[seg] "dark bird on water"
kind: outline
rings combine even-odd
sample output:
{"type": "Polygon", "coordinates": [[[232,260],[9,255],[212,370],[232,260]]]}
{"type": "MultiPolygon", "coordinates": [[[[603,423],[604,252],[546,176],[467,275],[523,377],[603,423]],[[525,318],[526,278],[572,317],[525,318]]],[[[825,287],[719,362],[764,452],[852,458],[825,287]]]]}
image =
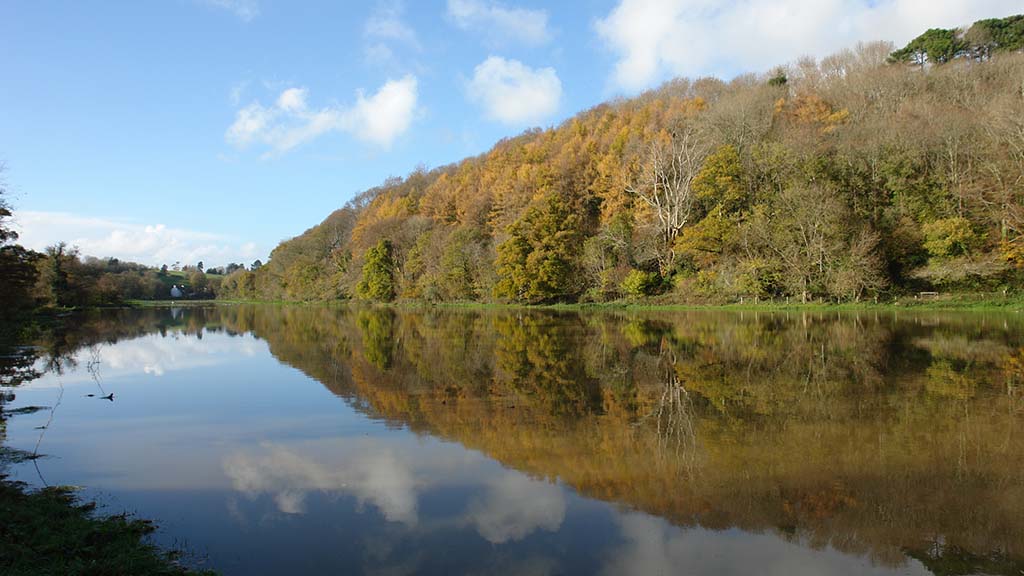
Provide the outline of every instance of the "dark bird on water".
{"type": "MultiPolygon", "coordinates": [[[[114,394],[112,393],[105,396],[100,396],[99,399],[113,401],[114,399],[114,394]]],[[[90,394],[86,394],[86,397],[96,397],[96,395],[91,393],[90,394]]]]}

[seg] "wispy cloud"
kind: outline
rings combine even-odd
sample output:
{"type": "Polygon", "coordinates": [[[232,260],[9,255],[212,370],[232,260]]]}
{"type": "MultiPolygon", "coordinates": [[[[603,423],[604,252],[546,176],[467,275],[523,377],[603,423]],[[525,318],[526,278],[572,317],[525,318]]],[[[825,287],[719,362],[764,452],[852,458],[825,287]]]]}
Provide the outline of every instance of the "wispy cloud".
{"type": "Polygon", "coordinates": [[[254,243],[239,241],[222,235],[186,229],[168,227],[163,224],[144,224],[101,218],[84,217],[62,212],[18,211],[17,224],[20,237],[19,242],[29,248],[40,251],[62,240],[78,248],[84,256],[111,257],[152,265],[173,264],[176,260],[188,265],[201,261],[211,266],[235,262],[247,263],[266,256],[254,243]]]}
{"type": "Polygon", "coordinates": [[[202,4],[232,12],[236,17],[245,22],[251,21],[260,15],[260,8],[256,0],[199,0],[202,4]]]}
{"type": "Polygon", "coordinates": [[[267,105],[255,102],[238,110],[234,122],[225,132],[225,139],[234,146],[243,147],[258,143],[270,147],[268,154],[281,154],[330,132],[349,133],[362,140],[384,147],[389,147],[395,139],[407,131],[415,115],[418,96],[418,83],[415,76],[407,75],[401,79],[388,81],[375,93],[368,96],[361,92],[357,93],[356,102],[349,106],[334,104],[314,109],[307,104],[308,92],[307,88],[293,87],[283,90],[273,104],[267,105]]]}
{"type": "Polygon", "coordinates": [[[531,68],[516,60],[492,56],[475,68],[473,76],[468,85],[469,98],[481,106],[489,118],[514,126],[540,122],[557,111],[562,93],[561,83],[554,68],[531,68]]]}
{"type": "Polygon", "coordinates": [[[695,76],[747,71],[761,71],[806,55],[823,56],[861,41],[886,40],[902,43],[932,27],[947,27],[968,24],[977,19],[1020,12],[1020,0],[620,0],[608,15],[596,22],[596,32],[617,58],[610,84],[621,89],[635,92],[674,75],[695,76]]]}
{"type": "Polygon", "coordinates": [[[371,38],[399,41],[419,49],[419,43],[415,31],[402,21],[397,10],[393,8],[378,13],[365,22],[364,31],[365,35],[371,38]]]}
{"type": "Polygon", "coordinates": [[[396,49],[405,48],[419,53],[422,48],[415,30],[404,21],[404,6],[398,1],[393,2],[382,2],[364,24],[363,34],[364,38],[364,53],[367,61],[373,64],[401,64],[395,53],[396,49]]]}
{"type": "Polygon", "coordinates": [[[548,15],[546,11],[537,9],[511,8],[492,0],[447,0],[447,13],[452,22],[461,29],[473,31],[485,36],[490,43],[497,44],[512,41],[534,46],[544,44],[550,39],[551,35],[548,25],[548,15]]]}

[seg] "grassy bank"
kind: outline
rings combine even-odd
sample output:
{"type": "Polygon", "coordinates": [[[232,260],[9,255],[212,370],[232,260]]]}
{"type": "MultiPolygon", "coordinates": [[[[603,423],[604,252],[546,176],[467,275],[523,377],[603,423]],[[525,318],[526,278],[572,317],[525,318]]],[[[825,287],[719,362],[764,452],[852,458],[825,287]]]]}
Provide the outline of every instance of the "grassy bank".
{"type": "MultiPolygon", "coordinates": [[[[742,311],[749,310],[806,310],[829,311],[884,310],[985,311],[1024,311],[1024,295],[963,294],[911,296],[882,300],[864,300],[857,302],[843,302],[811,301],[803,303],[795,299],[756,300],[752,299],[726,303],[682,303],[664,299],[620,300],[608,302],[535,304],[463,301],[451,302],[433,302],[414,300],[400,300],[396,302],[374,304],[406,308],[525,309],[576,310],[646,310],[659,311],[730,310],[742,311]]],[[[336,306],[354,303],[368,304],[372,302],[355,300],[309,301],[208,300],[207,300],[167,300],[163,301],[132,301],[127,304],[134,307],[177,307],[206,306],[216,304],[232,305],[243,304],[336,306]]]]}
{"type": "Polygon", "coordinates": [[[843,302],[811,301],[804,303],[794,299],[756,300],[715,304],[692,304],[668,302],[656,300],[618,301],[606,303],[556,304],[547,307],[558,309],[621,309],[644,310],[738,310],[800,310],[833,311],[882,310],[987,311],[1024,311],[1024,296],[1000,296],[961,294],[963,295],[907,297],[885,300],[864,300],[856,302],[843,302]]]}
{"type": "Polygon", "coordinates": [[[80,502],[71,488],[48,488],[31,491],[23,484],[0,477],[0,573],[10,576],[79,575],[102,576],[175,576],[212,575],[212,572],[197,572],[182,567],[176,562],[178,554],[165,552],[148,542],[146,536],[155,530],[152,523],[125,515],[105,516],[95,515],[95,504],[80,502]]]}

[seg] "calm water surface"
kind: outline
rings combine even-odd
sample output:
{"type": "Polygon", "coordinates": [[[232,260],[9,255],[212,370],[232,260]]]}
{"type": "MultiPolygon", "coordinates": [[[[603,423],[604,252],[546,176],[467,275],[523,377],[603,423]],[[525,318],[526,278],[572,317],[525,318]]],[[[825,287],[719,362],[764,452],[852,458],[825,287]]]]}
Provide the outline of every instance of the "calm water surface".
{"type": "Polygon", "coordinates": [[[109,513],[128,511],[159,520],[158,543],[190,550],[194,561],[229,575],[282,574],[1023,574],[1024,561],[1024,320],[1015,315],[752,313],[578,313],[257,306],[105,311],[73,318],[66,328],[39,336],[27,360],[40,377],[6,389],[7,409],[41,405],[52,409],[11,417],[0,435],[6,446],[49,455],[7,471],[32,485],[78,484],[109,513]]]}

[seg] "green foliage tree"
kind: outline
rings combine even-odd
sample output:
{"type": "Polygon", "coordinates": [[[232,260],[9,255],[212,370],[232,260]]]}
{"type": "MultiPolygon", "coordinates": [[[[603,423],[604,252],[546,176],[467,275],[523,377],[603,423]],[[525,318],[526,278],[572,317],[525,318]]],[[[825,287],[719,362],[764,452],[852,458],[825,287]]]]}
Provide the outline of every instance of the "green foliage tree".
{"type": "Polygon", "coordinates": [[[655,294],[659,289],[661,285],[661,277],[655,272],[653,272],[631,269],[622,282],[621,287],[622,291],[628,296],[634,298],[638,298],[655,294]]]}
{"type": "Polygon", "coordinates": [[[396,294],[394,273],[395,269],[392,244],[389,240],[382,239],[367,251],[362,271],[362,278],[357,289],[358,295],[362,298],[386,302],[391,301],[395,298],[396,294]]]}
{"type": "Polygon", "coordinates": [[[0,319],[10,319],[34,307],[35,301],[33,290],[38,280],[37,263],[40,257],[38,253],[28,250],[17,244],[0,246],[0,302],[4,303],[0,308],[0,319]]]}
{"type": "Polygon", "coordinates": [[[77,259],[77,251],[67,249],[65,242],[61,242],[46,248],[45,258],[40,261],[40,290],[45,301],[52,305],[63,307],[72,306],[81,303],[78,293],[73,295],[69,269],[77,259]]]}
{"type": "MultiPolygon", "coordinates": [[[[17,232],[11,229],[8,224],[12,212],[4,197],[6,189],[2,180],[0,180],[0,303],[0,321],[9,320],[31,309],[34,305],[33,290],[38,278],[36,263],[39,258],[38,254],[14,243],[18,238],[17,232]]],[[[2,175],[2,166],[0,166],[0,175],[2,175]]]]}
{"type": "Polygon", "coordinates": [[[953,217],[929,222],[922,227],[925,238],[924,247],[932,257],[945,258],[969,254],[978,245],[980,240],[974,230],[970,221],[962,217],[953,217]]]}
{"type": "Polygon", "coordinates": [[[706,213],[717,209],[726,214],[734,213],[746,207],[747,193],[743,179],[744,171],[740,154],[735,146],[729,144],[720,147],[706,158],[693,182],[694,193],[699,201],[704,204],[706,213]]]}
{"type": "Polygon", "coordinates": [[[455,231],[447,242],[441,257],[441,280],[447,300],[473,300],[480,297],[483,280],[484,255],[482,247],[486,245],[487,240],[477,231],[468,228],[455,231]]]}
{"type": "MultiPolygon", "coordinates": [[[[9,205],[4,197],[6,194],[6,188],[0,179],[0,245],[6,244],[17,240],[18,236],[17,232],[11,229],[9,225],[9,221],[13,214],[9,205]]],[[[2,174],[2,166],[0,166],[0,174],[2,174]]]]}
{"type": "Polygon", "coordinates": [[[968,47],[967,41],[962,40],[960,29],[946,29],[932,28],[910,41],[904,48],[894,51],[891,55],[891,60],[895,62],[907,62],[922,66],[927,63],[942,64],[950,61],[965,51],[968,47]]]}
{"type": "Polygon", "coordinates": [[[1024,15],[1014,15],[1000,19],[986,19],[975,22],[964,34],[964,40],[969,45],[972,55],[978,59],[988,59],[996,52],[1009,52],[1024,49],[1024,15]]]}
{"type": "Polygon", "coordinates": [[[569,201],[557,192],[549,192],[526,211],[522,218],[509,227],[509,238],[498,247],[496,296],[521,302],[536,303],[570,299],[580,293],[578,259],[582,245],[582,219],[579,213],[571,208],[569,201]]]}

